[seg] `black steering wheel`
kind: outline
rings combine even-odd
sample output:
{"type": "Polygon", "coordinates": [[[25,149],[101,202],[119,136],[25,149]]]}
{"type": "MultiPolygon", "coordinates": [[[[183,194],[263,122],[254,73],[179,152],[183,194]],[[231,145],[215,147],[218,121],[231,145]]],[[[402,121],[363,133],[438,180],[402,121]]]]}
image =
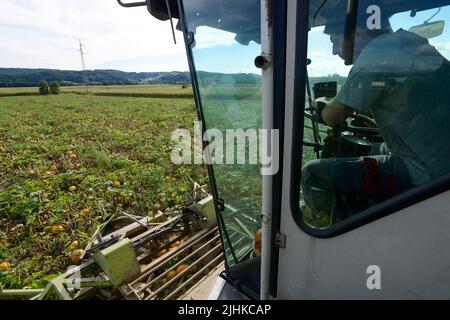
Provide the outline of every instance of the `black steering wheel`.
{"type": "MultiPolygon", "coordinates": [[[[365,135],[368,136],[380,136],[380,131],[374,119],[368,116],[360,114],[353,114],[350,116],[351,120],[350,123],[346,122],[341,123],[341,127],[342,131],[347,131],[352,133],[365,135]]],[[[305,112],[305,117],[313,121],[320,123],[319,117],[315,114],[312,114],[309,110],[305,112]]]]}
{"type": "Polygon", "coordinates": [[[380,131],[374,119],[366,115],[356,113],[350,116],[351,120],[350,122],[344,122],[342,126],[343,131],[348,131],[352,133],[359,134],[367,136],[380,136],[380,131]]]}

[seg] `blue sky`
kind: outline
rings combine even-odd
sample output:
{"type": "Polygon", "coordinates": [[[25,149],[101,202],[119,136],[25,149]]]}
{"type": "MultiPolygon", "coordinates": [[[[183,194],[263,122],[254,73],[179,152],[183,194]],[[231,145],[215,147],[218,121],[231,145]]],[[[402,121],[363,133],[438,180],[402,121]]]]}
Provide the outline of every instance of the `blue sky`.
{"type": "Polygon", "coordinates": [[[184,71],[188,69],[182,35],[177,30],[178,45],[174,45],[169,22],[162,22],[152,17],[144,7],[127,9],[120,7],[115,0],[1,0],[0,21],[0,67],[48,68],[77,70],[81,69],[81,59],[78,50],[78,38],[84,42],[87,55],[86,60],[88,69],[118,69],[126,71],[184,71]]]}

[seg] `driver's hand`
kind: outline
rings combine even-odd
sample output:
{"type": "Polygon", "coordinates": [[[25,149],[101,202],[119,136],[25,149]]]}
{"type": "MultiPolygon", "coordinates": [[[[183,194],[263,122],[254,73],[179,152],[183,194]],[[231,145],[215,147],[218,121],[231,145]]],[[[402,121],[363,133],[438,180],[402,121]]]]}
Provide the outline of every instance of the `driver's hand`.
{"type": "Polygon", "coordinates": [[[326,106],[327,106],[328,102],[327,100],[323,98],[320,98],[316,100],[314,105],[315,105],[316,111],[319,115],[323,110],[326,106]]]}
{"type": "Polygon", "coordinates": [[[322,124],[326,124],[323,119],[322,116],[322,112],[328,104],[328,102],[326,98],[319,98],[314,101],[314,106],[316,113],[315,117],[316,115],[317,122],[321,123],[322,124]]]}

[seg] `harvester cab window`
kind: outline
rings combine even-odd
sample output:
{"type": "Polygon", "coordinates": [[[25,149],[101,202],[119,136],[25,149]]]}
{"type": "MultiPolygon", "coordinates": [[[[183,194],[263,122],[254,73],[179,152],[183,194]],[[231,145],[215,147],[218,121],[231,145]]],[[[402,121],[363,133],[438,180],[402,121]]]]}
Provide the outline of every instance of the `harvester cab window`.
{"type": "MultiPolygon", "coordinates": [[[[233,266],[257,258],[259,253],[254,247],[255,237],[261,226],[260,218],[262,197],[260,166],[248,158],[245,165],[239,158],[238,154],[242,145],[249,149],[250,139],[255,138],[255,134],[261,127],[262,120],[261,109],[262,98],[261,91],[261,71],[255,67],[254,58],[261,54],[260,13],[260,0],[242,1],[195,0],[183,2],[185,23],[189,40],[189,58],[192,70],[194,70],[198,98],[201,108],[203,130],[218,129],[227,140],[221,142],[211,139],[211,143],[226,143],[226,153],[223,158],[210,149],[212,158],[218,157],[215,163],[213,159],[214,184],[217,198],[221,201],[220,205],[219,220],[224,241],[227,264],[233,266]]],[[[252,156],[248,151],[247,156],[252,156]]]]}
{"type": "Polygon", "coordinates": [[[450,1],[354,0],[337,1],[311,0],[310,5],[310,24],[308,52],[308,81],[305,114],[303,165],[301,177],[300,206],[304,223],[314,229],[327,229],[347,219],[356,217],[368,209],[420,186],[431,183],[440,177],[450,172],[450,149],[447,144],[450,139],[450,50],[450,1]]]}

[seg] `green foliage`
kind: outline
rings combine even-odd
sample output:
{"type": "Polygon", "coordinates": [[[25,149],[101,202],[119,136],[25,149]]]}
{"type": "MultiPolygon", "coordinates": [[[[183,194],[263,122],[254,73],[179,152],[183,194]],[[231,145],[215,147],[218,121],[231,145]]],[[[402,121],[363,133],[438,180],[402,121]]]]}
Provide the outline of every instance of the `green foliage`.
{"type": "MultiPolygon", "coordinates": [[[[155,98],[168,99],[193,99],[193,94],[192,90],[187,90],[183,89],[179,86],[173,85],[137,85],[103,86],[91,86],[87,87],[83,86],[67,86],[61,82],[60,93],[75,93],[85,95],[91,95],[117,97],[155,98]]],[[[40,94],[34,87],[4,87],[0,89],[0,97],[17,96],[23,96],[38,95],[40,94]]],[[[67,108],[73,108],[70,104],[67,108]]]]}
{"type": "Polygon", "coordinates": [[[194,98],[193,94],[192,92],[184,93],[138,93],[116,92],[95,92],[91,95],[110,97],[125,97],[148,98],[156,98],[179,99],[185,99],[194,98]]]}
{"type": "Polygon", "coordinates": [[[60,90],[60,84],[58,82],[54,81],[50,83],[49,87],[50,93],[55,95],[59,94],[60,90]]]}
{"type": "Polygon", "coordinates": [[[49,93],[49,87],[48,83],[44,80],[41,80],[39,83],[39,91],[41,95],[48,95],[49,93]]]}
{"type": "Polygon", "coordinates": [[[29,96],[40,95],[40,93],[30,92],[12,92],[10,93],[0,93],[0,97],[6,97],[23,96],[29,96]]]}

